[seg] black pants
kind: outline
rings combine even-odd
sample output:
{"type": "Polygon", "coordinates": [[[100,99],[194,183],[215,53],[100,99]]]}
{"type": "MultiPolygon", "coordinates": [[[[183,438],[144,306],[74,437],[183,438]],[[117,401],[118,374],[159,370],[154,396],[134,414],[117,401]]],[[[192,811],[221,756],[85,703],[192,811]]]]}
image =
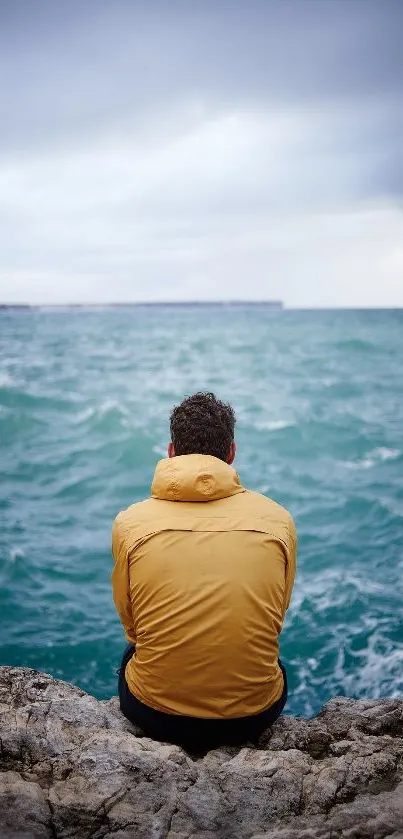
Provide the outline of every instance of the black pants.
{"type": "Polygon", "coordinates": [[[224,719],[201,718],[171,714],[155,710],[144,704],[130,692],[125,676],[125,668],[135,651],[135,646],[129,646],[125,651],[119,672],[118,687],[121,711],[129,720],[139,726],[145,734],[153,739],[177,744],[192,751],[205,751],[223,745],[240,745],[248,741],[256,741],[262,732],[276,721],[280,715],[287,701],[287,672],[279,659],[279,665],[283,674],[284,686],[281,697],[268,709],[252,716],[224,719]]]}

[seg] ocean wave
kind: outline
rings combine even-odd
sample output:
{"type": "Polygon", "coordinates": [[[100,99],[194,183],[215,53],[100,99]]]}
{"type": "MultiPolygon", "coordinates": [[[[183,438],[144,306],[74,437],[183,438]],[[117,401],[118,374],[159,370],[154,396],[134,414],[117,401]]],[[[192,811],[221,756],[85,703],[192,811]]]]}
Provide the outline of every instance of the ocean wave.
{"type": "Polygon", "coordinates": [[[403,648],[396,648],[392,643],[387,641],[382,633],[375,630],[368,638],[367,645],[352,655],[359,660],[357,669],[353,671],[348,667],[347,656],[352,654],[348,643],[344,646],[340,646],[334,674],[334,683],[342,684],[347,695],[362,698],[370,695],[374,698],[381,698],[386,692],[390,696],[400,696],[403,689],[403,648]]]}
{"type": "Polygon", "coordinates": [[[95,408],[92,407],[88,407],[71,416],[70,420],[74,425],[78,425],[82,424],[86,422],[94,416],[95,412],[95,408]]]}
{"type": "Polygon", "coordinates": [[[334,345],[336,349],[353,353],[369,353],[379,350],[372,340],[368,340],[363,338],[347,338],[337,341],[334,345]]]}
{"type": "Polygon", "coordinates": [[[298,571],[294,593],[281,637],[281,653],[290,675],[289,712],[312,715],[335,693],[371,697],[403,691],[403,639],[401,617],[403,554],[402,426],[403,314],[290,313],[279,319],[228,311],[224,322],[220,312],[156,312],[86,311],[35,315],[15,316],[3,318],[1,329],[0,393],[1,413],[0,552],[0,650],[3,663],[24,663],[74,682],[104,698],[116,691],[115,671],[124,639],[110,593],[110,526],[117,511],[148,495],[156,460],[166,456],[170,408],[195,389],[210,390],[233,404],[239,421],[237,465],[243,485],[267,493],[293,513],[299,538],[298,571]],[[234,354],[233,342],[243,349],[234,354]]]}
{"type": "Polygon", "coordinates": [[[283,419],[279,419],[277,420],[257,420],[253,423],[253,427],[257,430],[261,431],[265,430],[270,431],[276,431],[285,429],[296,425],[295,421],[283,419]]]}
{"type": "Polygon", "coordinates": [[[383,462],[383,461],[394,460],[400,457],[401,453],[400,449],[393,449],[385,447],[379,447],[370,452],[360,460],[354,461],[346,461],[342,464],[349,469],[369,469],[383,462]]]}
{"type": "Polygon", "coordinates": [[[25,553],[23,549],[19,547],[12,547],[9,552],[10,562],[14,563],[17,559],[21,559],[25,557],[25,553]]]}
{"type": "Polygon", "coordinates": [[[89,405],[83,408],[79,411],[70,415],[69,420],[73,426],[88,425],[93,428],[98,430],[108,424],[112,428],[114,423],[125,427],[129,425],[130,415],[130,409],[118,400],[112,398],[108,398],[95,405],[89,405]]]}
{"type": "Polygon", "coordinates": [[[12,377],[7,371],[0,371],[0,388],[10,388],[15,386],[16,385],[16,381],[12,377]]]}

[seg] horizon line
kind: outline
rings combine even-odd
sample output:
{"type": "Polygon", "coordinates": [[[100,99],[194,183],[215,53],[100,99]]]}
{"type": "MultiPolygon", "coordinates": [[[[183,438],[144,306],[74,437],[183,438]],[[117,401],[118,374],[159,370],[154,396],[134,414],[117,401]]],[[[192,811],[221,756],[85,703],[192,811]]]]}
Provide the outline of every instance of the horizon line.
{"type": "Polygon", "coordinates": [[[149,308],[156,307],[218,307],[267,306],[282,311],[399,311],[403,309],[403,304],[391,305],[345,305],[341,304],[331,305],[287,305],[282,300],[259,299],[224,299],[222,300],[170,300],[152,301],[94,302],[61,302],[39,303],[15,302],[0,302],[0,310],[15,309],[55,309],[72,308],[76,309],[93,308],[138,308],[145,307],[149,308]]]}
{"type": "Polygon", "coordinates": [[[144,306],[243,306],[241,305],[270,306],[284,308],[284,304],[282,300],[262,299],[249,300],[247,299],[234,299],[200,300],[164,300],[146,301],[84,302],[33,303],[23,302],[0,302],[0,308],[52,308],[67,307],[71,308],[98,307],[108,308],[121,307],[144,306]]]}

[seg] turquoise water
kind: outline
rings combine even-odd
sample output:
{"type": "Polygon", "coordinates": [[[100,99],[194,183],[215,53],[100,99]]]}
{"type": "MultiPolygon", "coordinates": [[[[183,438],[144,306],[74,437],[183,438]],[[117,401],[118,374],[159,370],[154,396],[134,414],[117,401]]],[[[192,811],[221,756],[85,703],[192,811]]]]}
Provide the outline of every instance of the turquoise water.
{"type": "Polygon", "coordinates": [[[116,672],[124,640],[110,594],[110,527],[116,511],[147,495],[155,463],[164,454],[168,436],[168,416],[171,405],[196,389],[211,389],[233,402],[237,413],[238,469],[244,483],[291,508],[299,532],[299,567],[295,592],[282,635],[281,654],[288,666],[290,686],[289,711],[311,716],[335,693],[367,698],[403,694],[403,312],[285,312],[277,314],[249,309],[159,309],[0,311],[0,437],[1,441],[0,536],[0,663],[32,666],[78,684],[101,698],[116,693],[116,672]]]}

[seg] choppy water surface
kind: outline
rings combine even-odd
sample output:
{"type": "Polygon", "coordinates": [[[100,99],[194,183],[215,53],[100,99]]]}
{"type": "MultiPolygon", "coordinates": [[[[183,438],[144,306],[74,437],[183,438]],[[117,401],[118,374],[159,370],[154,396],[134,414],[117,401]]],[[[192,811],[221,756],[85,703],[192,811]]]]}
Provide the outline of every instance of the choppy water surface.
{"type": "Polygon", "coordinates": [[[299,532],[299,568],[295,592],[282,636],[281,655],[288,665],[290,681],[289,712],[311,715],[333,694],[372,697],[403,694],[403,312],[284,312],[275,315],[263,310],[159,309],[0,312],[0,437],[1,441],[0,538],[0,663],[29,665],[76,683],[101,698],[116,693],[116,671],[124,639],[110,596],[110,527],[116,511],[147,495],[156,460],[165,453],[170,406],[197,389],[211,389],[233,402],[237,412],[238,470],[244,483],[291,508],[299,532]]]}

